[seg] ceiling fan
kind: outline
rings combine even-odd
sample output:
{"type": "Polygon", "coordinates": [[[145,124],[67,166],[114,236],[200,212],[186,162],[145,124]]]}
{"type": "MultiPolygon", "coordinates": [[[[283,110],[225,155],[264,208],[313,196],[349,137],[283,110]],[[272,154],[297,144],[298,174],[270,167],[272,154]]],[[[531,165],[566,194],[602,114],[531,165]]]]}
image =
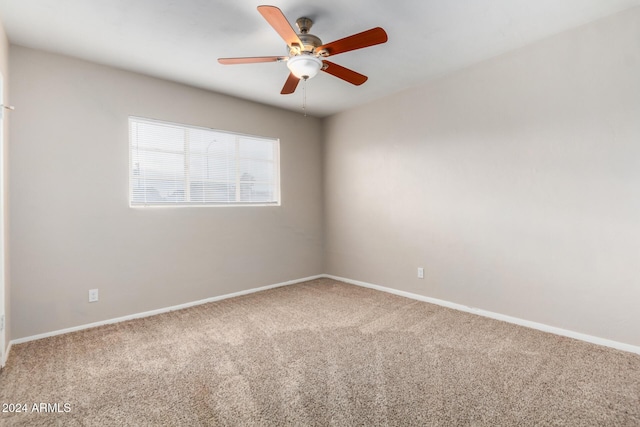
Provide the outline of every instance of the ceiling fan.
{"type": "Polygon", "coordinates": [[[364,75],[324,59],[330,56],[383,43],[388,40],[387,34],[382,28],[378,27],[325,44],[316,36],[308,33],[313,23],[311,19],[305,17],[299,18],[296,22],[300,32],[296,33],[280,9],[274,6],[262,5],[257,7],[258,11],[283,39],[287,44],[289,51],[289,56],[240,57],[236,58],[218,58],[219,63],[227,65],[238,64],[272,62],[282,62],[286,60],[290,73],[280,94],[292,94],[296,89],[300,80],[306,80],[312,78],[322,71],[355,85],[362,85],[368,78],[364,75]]]}

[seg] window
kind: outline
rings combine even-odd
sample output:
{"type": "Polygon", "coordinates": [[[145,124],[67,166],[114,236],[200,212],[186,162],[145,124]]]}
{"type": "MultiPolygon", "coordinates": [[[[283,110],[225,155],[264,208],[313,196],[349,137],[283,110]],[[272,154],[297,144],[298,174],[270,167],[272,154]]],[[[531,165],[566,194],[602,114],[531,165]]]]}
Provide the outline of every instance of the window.
{"type": "Polygon", "coordinates": [[[130,144],[130,206],[171,206],[280,205],[279,164],[279,140],[245,135],[132,117],[129,120],[130,144]]]}

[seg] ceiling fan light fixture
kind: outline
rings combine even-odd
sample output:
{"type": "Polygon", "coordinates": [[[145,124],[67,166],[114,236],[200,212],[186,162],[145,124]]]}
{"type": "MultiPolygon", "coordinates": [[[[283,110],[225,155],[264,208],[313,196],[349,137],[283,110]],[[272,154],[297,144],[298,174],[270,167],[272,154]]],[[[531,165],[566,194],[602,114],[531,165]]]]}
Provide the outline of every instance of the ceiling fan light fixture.
{"type": "Polygon", "coordinates": [[[287,65],[292,74],[301,79],[307,80],[316,76],[323,66],[323,62],[315,56],[303,54],[289,58],[287,65]]]}
{"type": "Polygon", "coordinates": [[[287,79],[280,93],[286,95],[294,93],[300,81],[305,81],[316,76],[319,71],[323,71],[346,82],[358,86],[367,81],[367,76],[323,59],[327,57],[388,42],[388,37],[383,28],[377,27],[324,44],[321,39],[309,32],[313,23],[311,19],[304,17],[299,18],[296,23],[301,33],[296,33],[289,21],[277,6],[261,5],[257,7],[258,11],[286,43],[288,50],[288,56],[239,57],[233,58],[219,58],[218,61],[222,64],[242,64],[286,61],[290,71],[287,79]]]}

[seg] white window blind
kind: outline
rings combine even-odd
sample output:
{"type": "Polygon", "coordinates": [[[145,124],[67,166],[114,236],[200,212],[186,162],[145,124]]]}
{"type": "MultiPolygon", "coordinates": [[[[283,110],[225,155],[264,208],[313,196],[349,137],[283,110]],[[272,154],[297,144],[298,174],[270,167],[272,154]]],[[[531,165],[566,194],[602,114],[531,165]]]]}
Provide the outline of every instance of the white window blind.
{"type": "Polygon", "coordinates": [[[257,137],[132,117],[129,120],[130,142],[130,206],[235,205],[279,205],[280,200],[279,169],[279,140],[257,137]]]}

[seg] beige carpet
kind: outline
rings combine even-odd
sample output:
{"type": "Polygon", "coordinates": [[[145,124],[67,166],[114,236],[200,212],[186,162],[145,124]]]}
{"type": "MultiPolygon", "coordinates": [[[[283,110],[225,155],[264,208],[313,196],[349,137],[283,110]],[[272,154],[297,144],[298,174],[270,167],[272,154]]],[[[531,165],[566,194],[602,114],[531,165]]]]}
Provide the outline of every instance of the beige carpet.
{"type": "Polygon", "coordinates": [[[27,403],[28,413],[0,413],[0,425],[128,426],[269,425],[428,425],[521,426],[526,425],[611,426],[640,426],[640,356],[634,355],[326,279],[321,279],[142,319],[91,329],[14,346],[7,365],[0,375],[0,403],[27,403]],[[31,413],[34,403],[58,403],[59,413],[31,413]]]}

